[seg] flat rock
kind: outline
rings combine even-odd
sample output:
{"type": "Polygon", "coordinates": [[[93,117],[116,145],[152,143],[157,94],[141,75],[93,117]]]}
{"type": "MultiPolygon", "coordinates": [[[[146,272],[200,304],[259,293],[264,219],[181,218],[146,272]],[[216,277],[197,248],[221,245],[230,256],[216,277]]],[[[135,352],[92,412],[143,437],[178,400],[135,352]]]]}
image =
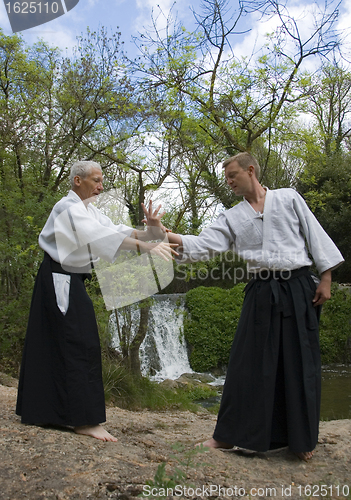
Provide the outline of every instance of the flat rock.
{"type": "MultiPolygon", "coordinates": [[[[307,498],[329,498],[343,500],[349,495],[347,487],[351,489],[351,420],[340,420],[321,422],[319,441],[313,459],[306,464],[286,449],[271,452],[246,454],[235,451],[212,450],[194,456],[184,461],[185,454],[179,447],[189,451],[212,435],[217,417],[202,409],[196,414],[186,411],[169,411],[155,412],[146,410],[135,412],[108,406],[106,429],[118,438],[118,443],[102,442],[64,430],[23,425],[15,414],[16,388],[0,385],[0,445],[1,479],[0,500],[47,499],[77,500],[116,498],[132,500],[147,492],[146,481],[153,480],[161,462],[166,462],[167,477],[173,477],[177,467],[186,472],[181,498],[269,498],[273,497],[300,500],[307,498]],[[187,467],[178,461],[187,462],[187,467]]],[[[167,497],[180,498],[179,494],[169,491],[167,497]]]]}

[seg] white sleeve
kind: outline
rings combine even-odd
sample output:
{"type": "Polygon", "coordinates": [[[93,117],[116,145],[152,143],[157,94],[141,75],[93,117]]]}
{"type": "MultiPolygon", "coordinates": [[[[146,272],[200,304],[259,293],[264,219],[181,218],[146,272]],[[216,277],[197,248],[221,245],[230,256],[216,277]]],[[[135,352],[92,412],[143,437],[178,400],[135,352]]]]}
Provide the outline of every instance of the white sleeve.
{"type": "Polygon", "coordinates": [[[57,216],[54,222],[54,227],[56,243],[59,255],[59,259],[61,263],[69,261],[69,255],[75,255],[89,246],[93,257],[99,257],[109,262],[113,262],[117,255],[119,248],[126,236],[130,235],[133,229],[124,225],[116,226],[111,223],[107,225],[102,224],[98,217],[93,216],[91,212],[87,210],[83,202],[79,202],[72,205],[57,216]]]}
{"type": "Polygon", "coordinates": [[[116,231],[124,234],[130,236],[131,234],[134,230],[133,228],[124,224],[114,224],[109,217],[103,214],[98,210],[94,207],[92,205],[92,214],[93,212],[95,218],[99,221],[99,223],[105,227],[109,228],[113,231],[116,231]]]}
{"type": "Polygon", "coordinates": [[[327,270],[337,268],[344,260],[342,255],[332,240],[322,227],[307,205],[304,199],[296,191],[296,195],[293,200],[295,210],[299,218],[303,233],[305,235],[308,247],[318,270],[321,273],[327,270]]]}
{"type": "Polygon", "coordinates": [[[183,250],[180,259],[183,262],[192,262],[208,260],[215,256],[232,248],[234,242],[234,238],[229,228],[225,215],[221,214],[215,222],[201,232],[198,236],[190,235],[182,235],[183,250]]]}

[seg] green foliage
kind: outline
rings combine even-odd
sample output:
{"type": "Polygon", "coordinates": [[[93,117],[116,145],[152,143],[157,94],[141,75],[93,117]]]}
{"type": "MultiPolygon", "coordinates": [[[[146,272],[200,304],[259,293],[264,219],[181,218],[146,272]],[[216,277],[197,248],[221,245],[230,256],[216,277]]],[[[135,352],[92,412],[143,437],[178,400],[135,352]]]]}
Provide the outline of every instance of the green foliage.
{"type": "Polygon", "coordinates": [[[207,261],[197,262],[186,264],[181,264],[175,265],[174,271],[175,277],[172,283],[165,289],[164,293],[185,293],[191,289],[202,286],[211,287],[217,287],[231,289],[236,284],[243,281],[246,276],[246,263],[230,250],[217,256],[207,261]]]}
{"type": "Polygon", "coordinates": [[[340,282],[351,282],[351,238],[351,205],[350,130],[349,125],[351,113],[350,101],[351,93],[351,73],[337,65],[324,66],[322,71],[314,76],[314,86],[320,90],[313,93],[303,108],[303,112],[309,112],[313,119],[310,129],[305,131],[301,138],[301,146],[295,149],[291,154],[300,156],[303,166],[297,180],[297,188],[304,196],[311,209],[321,224],[336,243],[345,258],[345,263],[333,273],[333,277],[340,282]]]}
{"type": "Polygon", "coordinates": [[[351,295],[349,289],[341,289],[335,282],[332,286],[332,298],[323,305],[320,321],[320,340],[322,364],[341,363],[351,363],[351,295]]]}
{"type": "Polygon", "coordinates": [[[93,271],[91,280],[86,280],[85,283],[86,290],[92,301],[95,313],[99,334],[101,346],[103,352],[108,352],[110,346],[112,341],[111,332],[109,328],[109,320],[111,312],[106,310],[105,304],[97,277],[94,271],[93,271]]]}
{"type": "Polygon", "coordinates": [[[164,462],[158,466],[158,467],[153,480],[147,480],[146,485],[150,487],[150,493],[155,488],[158,494],[156,496],[141,494],[140,497],[149,498],[156,498],[160,499],[170,497],[170,492],[177,486],[185,485],[186,480],[190,469],[197,469],[199,467],[207,464],[194,460],[197,456],[197,455],[208,451],[208,448],[201,445],[191,449],[187,450],[183,444],[179,443],[175,443],[171,448],[177,453],[170,456],[178,463],[171,472],[167,473],[166,468],[167,464],[164,462]]]}
{"type": "Polygon", "coordinates": [[[145,408],[152,410],[157,410],[174,409],[187,410],[195,412],[199,410],[199,405],[195,404],[194,401],[207,398],[217,394],[216,390],[208,389],[195,389],[194,386],[175,389],[170,389],[165,387],[161,384],[151,381],[145,377],[136,377],[128,370],[123,365],[120,360],[108,353],[104,351],[102,364],[103,370],[103,377],[106,401],[116,405],[120,407],[132,410],[139,410],[145,408]]]}
{"type": "Polygon", "coordinates": [[[195,469],[200,466],[205,465],[204,463],[193,460],[198,456],[196,455],[206,452],[209,448],[203,446],[203,444],[187,450],[183,444],[179,443],[175,443],[171,448],[177,453],[170,456],[178,462],[179,466],[183,467],[183,473],[185,478],[187,476],[190,469],[195,469]]]}
{"type": "Polygon", "coordinates": [[[198,401],[205,400],[207,399],[218,395],[218,393],[216,389],[204,384],[200,385],[192,386],[190,383],[190,387],[186,388],[185,391],[192,401],[198,401]]]}
{"type": "MultiPolygon", "coordinates": [[[[239,284],[230,290],[200,287],[188,292],[186,298],[186,304],[190,314],[184,319],[184,335],[191,347],[190,362],[193,369],[197,371],[207,371],[227,364],[232,343],[242,307],[244,284],[239,284]]],[[[351,363],[351,294],[349,289],[341,289],[337,283],[332,284],[332,298],[323,305],[320,323],[320,338],[322,364],[339,363],[351,363]]]]}
{"type": "MultiPolygon", "coordinates": [[[[134,225],[140,224],[142,217],[140,204],[167,180],[171,180],[165,198],[172,206],[166,224],[178,233],[197,234],[218,208],[218,202],[228,209],[235,201],[217,168],[224,156],[247,149],[257,156],[261,165],[263,182],[270,187],[294,185],[298,170],[304,170],[300,185],[317,217],[341,249],[347,261],[335,274],[340,280],[351,282],[350,236],[351,232],[349,128],[350,74],[336,67],[326,67],[313,78],[301,70],[302,62],[313,54],[327,54],[334,43],[325,43],[318,35],[323,17],[316,21],[316,32],[307,40],[297,39],[303,51],[287,57],[282,46],[292,34],[283,26],[269,36],[262,52],[252,58],[239,60],[228,54],[229,36],[246,12],[227,9],[225,3],[209,0],[202,12],[197,13],[197,29],[191,33],[181,26],[167,24],[166,37],[161,33],[142,35],[141,58],[128,66],[121,50],[120,33],[115,33],[109,38],[105,29],[79,37],[73,57],[63,57],[59,50],[41,41],[28,47],[18,35],[6,36],[0,31],[0,107],[2,119],[0,130],[0,278],[0,364],[17,374],[35,276],[42,257],[36,240],[53,205],[67,190],[70,164],[76,159],[89,158],[102,162],[107,187],[120,187],[134,225]],[[299,111],[298,103],[303,103],[302,111],[315,117],[316,127],[304,134],[296,123],[299,111]],[[207,57],[214,47],[222,47],[210,62],[207,57]],[[174,182],[179,188],[179,198],[173,202],[174,182]]],[[[224,353],[228,345],[221,322],[212,332],[218,352],[211,357],[210,341],[204,339],[205,356],[209,366],[225,363],[224,353]]],[[[220,282],[213,262],[186,269],[186,278],[180,284],[193,282],[194,273],[198,278],[197,284],[204,284],[203,274],[213,272],[212,286],[220,282]]],[[[91,290],[103,345],[108,343],[105,313],[101,293],[91,290]]],[[[194,341],[194,365],[202,366],[194,341]]],[[[337,17],[327,15],[332,21],[324,28],[327,35],[337,17]]],[[[230,327],[230,344],[235,328],[235,321],[230,327]]]]}
{"type": "Polygon", "coordinates": [[[156,488],[158,494],[156,496],[141,494],[140,496],[144,498],[160,498],[160,499],[168,497],[168,490],[172,489],[173,490],[177,485],[182,483],[184,478],[183,473],[176,470],[168,476],[166,470],[166,462],[162,462],[164,463],[159,464],[153,480],[148,480],[144,483],[152,489],[156,488]]]}
{"type": "Polygon", "coordinates": [[[28,47],[18,35],[6,36],[0,31],[0,110],[2,118],[0,134],[0,252],[2,257],[0,263],[0,365],[15,376],[18,372],[34,282],[42,257],[42,252],[38,246],[38,236],[53,206],[67,192],[69,169],[74,160],[87,158],[101,160],[105,151],[109,149],[109,155],[125,151],[125,144],[116,146],[128,138],[126,118],[132,121],[135,110],[131,104],[133,94],[124,73],[118,32],[109,39],[105,30],[101,29],[98,33],[88,31],[86,38],[80,38],[73,58],[62,57],[59,50],[43,42],[36,43],[28,47]]]}
{"type": "Polygon", "coordinates": [[[238,322],[240,316],[243,300],[243,291],[245,284],[241,283],[228,290],[215,287],[208,288],[204,287],[199,287],[188,292],[186,296],[186,305],[189,311],[189,315],[184,318],[184,336],[191,347],[190,364],[195,371],[206,371],[226,365],[228,362],[230,349],[238,322]]]}
{"type": "Polygon", "coordinates": [[[345,263],[333,272],[333,278],[338,281],[344,283],[351,282],[351,266],[350,259],[351,255],[350,251],[351,245],[351,198],[350,196],[351,184],[350,154],[345,152],[339,152],[329,157],[322,154],[316,156],[310,155],[306,164],[305,170],[301,173],[298,184],[298,190],[302,193],[314,214],[323,227],[335,242],[345,258],[345,263]]]}

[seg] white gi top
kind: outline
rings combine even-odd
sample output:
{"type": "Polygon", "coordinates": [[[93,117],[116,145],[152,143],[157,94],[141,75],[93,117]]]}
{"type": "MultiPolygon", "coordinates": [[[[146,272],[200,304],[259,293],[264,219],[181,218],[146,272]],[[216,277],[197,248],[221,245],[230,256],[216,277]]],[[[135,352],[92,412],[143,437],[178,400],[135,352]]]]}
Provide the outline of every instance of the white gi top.
{"type": "Polygon", "coordinates": [[[75,192],[70,190],[67,196],[62,198],[54,207],[44,227],[39,236],[39,246],[50,255],[53,260],[62,264],[79,268],[87,265],[91,261],[97,261],[100,257],[112,263],[117,257],[118,250],[125,237],[133,233],[133,228],[122,224],[114,225],[111,220],[90,203],[86,206],[75,192]]]}
{"type": "Polygon", "coordinates": [[[336,267],[344,261],[343,257],[334,243],[321,226],[303,199],[294,189],[286,188],[271,191],[267,189],[263,214],[256,212],[246,199],[232,208],[221,213],[217,220],[197,236],[189,235],[182,235],[183,250],[182,255],[182,262],[192,262],[206,260],[220,253],[231,249],[248,262],[248,272],[257,272],[263,269],[276,270],[292,270],[313,264],[308,254],[306,243],[320,273],[336,267]]]}

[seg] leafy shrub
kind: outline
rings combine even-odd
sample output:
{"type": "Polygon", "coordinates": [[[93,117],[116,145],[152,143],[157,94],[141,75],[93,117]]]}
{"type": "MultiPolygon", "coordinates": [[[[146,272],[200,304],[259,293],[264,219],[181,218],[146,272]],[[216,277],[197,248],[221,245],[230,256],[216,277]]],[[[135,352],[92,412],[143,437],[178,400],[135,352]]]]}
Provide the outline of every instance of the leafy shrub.
{"type": "Polygon", "coordinates": [[[190,384],[190,386],[185,389],[183,389],[192,401],[198,401],[205,400],[209,398],[214,397],[218,395],[218,390],[213,387],[203,384],[194,386],[190,384]]]}
{"type": "Polygon", "coordinates": [[[200,409],[199,405],[193,402],[213,396],[217,394],[216,389],[201,387],[188,387],[173,389],[165,387],[157,382],[149,380],[147,377],[139,377],[134,375],[128,370],[117,360],[111,357],[105,352],[103,356],[102,363],[103,378],[106,402],[127,409],[136,411],[145,408],[152,410],[160,410],[173,409],[186,410],[195,412],[200,409]]]}
{"type": "Polygon", "coordinates": [[[228,364],[230,349],[238,322],[240,315],[244,296],[243,291],[246,284],[240,283],[229,290],[216,287],[199,287],[189,291],[186,295],[186,304],[189,314],[184,317],[184,335],[191,348],[190,359],[190,363],[193,369],[200,372],[206,371],[221,367],[228,364]]]}
{"type": "Polygon", "coordinates": [[[332,298],[323,305],[320,321],[320,340],[322,364],[339,363],[347,363],[351,362],[351,294],[349,290],[340,288],[335,282],[332,286],[332,298]]]}
{"type": "MultiPolygon", "coordinates": [[[[188,292],[186,296],[186,303],[189,313],[184,322],[184,335],[191,347],[190,361],[192,368],[196,371],[206,371],[226,365],[229,359],[230,349],[240,315],[243,299],[243,289],[245,285],[241,283],[228,290],[219,288],[199,287],[188,292]]],[[[336,283],[332,284],[332,298],[323,305],[320,323],[320,340],[322,364],[341,363],[351,363],[351,292],[347,289],[343,289],[336,283]]]]}

